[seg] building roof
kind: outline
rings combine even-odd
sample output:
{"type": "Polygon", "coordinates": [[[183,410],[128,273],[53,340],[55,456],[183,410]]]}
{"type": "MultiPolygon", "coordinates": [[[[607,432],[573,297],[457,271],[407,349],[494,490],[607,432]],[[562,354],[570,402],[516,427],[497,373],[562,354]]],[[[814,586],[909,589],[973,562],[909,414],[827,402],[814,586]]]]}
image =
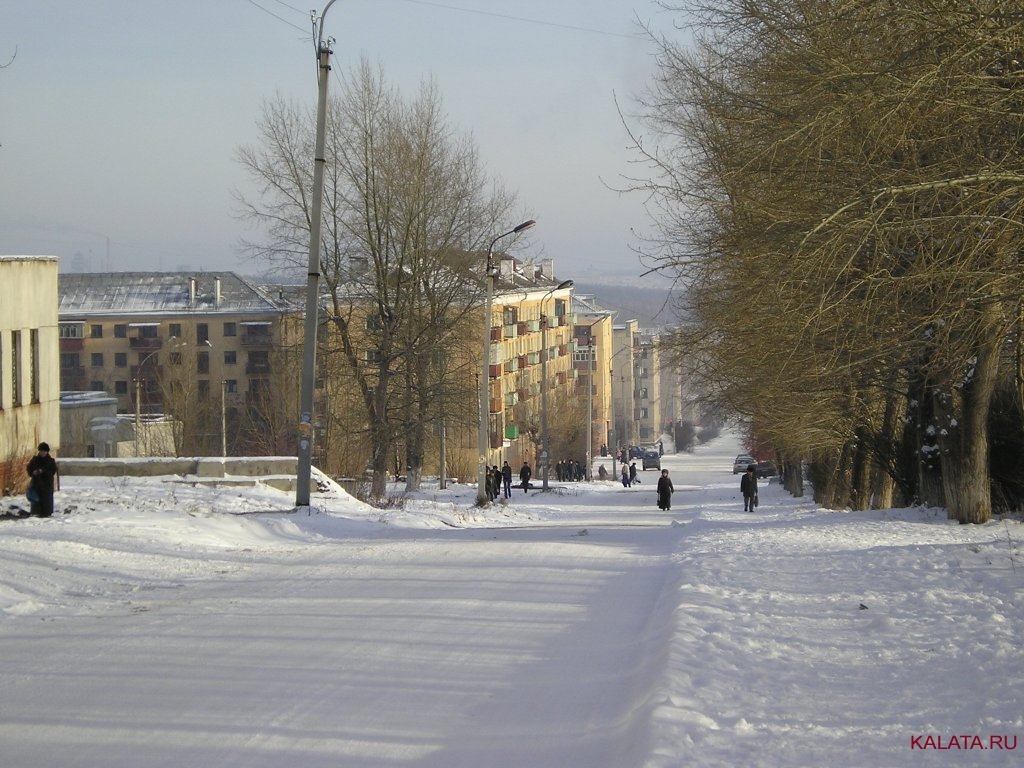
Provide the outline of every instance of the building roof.
{"type": "Polygon", "coordinates": [[[284,309],[257,287],[234,272],[122,272],[118,273],[62,273],[58,280],[59,305],[58,312],[61,319],[93,315],[160,316],[177,313],[200,314],[220,313],[227,314],[280,314],[284,309]]]}

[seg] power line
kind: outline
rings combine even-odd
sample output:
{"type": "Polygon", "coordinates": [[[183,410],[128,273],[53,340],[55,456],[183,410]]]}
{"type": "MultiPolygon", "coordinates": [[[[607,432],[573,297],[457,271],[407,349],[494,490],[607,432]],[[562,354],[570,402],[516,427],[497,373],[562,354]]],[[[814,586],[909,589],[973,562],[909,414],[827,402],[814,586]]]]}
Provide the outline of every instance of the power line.
{"type": "MultiPolygon", "coordinates": [[[[309,34],[311,30],[299,26],[278,15],[272,11],[260,5],[254,0],[245,0],[251,5],[287,25],[305,34],[309,34]]],[[[293,10],[299,10],[284,3],[280,3],[293,10]]],[[[276,0],[275,1],[280,2],[280,0],[276,0]]]]}
{"type": "Polygon", "coordinates": [[[586,27],[518,16],[456,6],[428,0],[404,0],[404,2],[456,11],[466,13],[470,13],[526,23],[600,35],[630,39],[637,39],[637,35],[631,35],[586,27]]]}

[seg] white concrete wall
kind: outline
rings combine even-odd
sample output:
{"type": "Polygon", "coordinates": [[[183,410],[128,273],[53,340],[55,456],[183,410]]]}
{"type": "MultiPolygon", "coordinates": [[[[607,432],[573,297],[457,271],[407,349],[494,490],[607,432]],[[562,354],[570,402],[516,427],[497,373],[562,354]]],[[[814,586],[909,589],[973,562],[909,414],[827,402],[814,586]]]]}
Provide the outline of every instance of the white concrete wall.
{"type": "Polygon", "coordinates": [[[50,256],[0,256],[0,459],[11,460],[30,455],[40,441],[48,441],[54,454],[59,453],[60,438],[58,297],[58,258],[50,256]],[[14,379],[13,340],[15,332],[20,332],[21,351],[17,368],[21,394],[21,404],[14,403],[14,379]],[[32,363],[32,330],[39,334],[35,374],[32,363]],[[38,382],[37,400],[33,401],[33,374],[38,382]]]}

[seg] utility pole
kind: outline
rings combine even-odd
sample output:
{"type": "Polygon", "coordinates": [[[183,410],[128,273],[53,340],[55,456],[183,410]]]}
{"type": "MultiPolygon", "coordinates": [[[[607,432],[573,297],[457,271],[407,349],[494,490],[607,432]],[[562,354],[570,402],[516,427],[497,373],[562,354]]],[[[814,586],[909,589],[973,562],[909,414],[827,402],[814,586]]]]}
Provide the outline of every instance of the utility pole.
{"type": "Polygon", "coordinates": [[[311,210],[308,275],[305,311],[303,368],[301,381],[296,494],[296,507],[308,507],[310,503],[312,448],[314,433],[313,408],[318,320],[321,224],[324,181],[327,91],[330,69],[331,41],[323,39],[323,24],[327,12],[335,0],[330,0],[318,20],[314,19],[314,25],[319,25],[317,38],[318,76],[318,95],[313,184],[311,210]]]}

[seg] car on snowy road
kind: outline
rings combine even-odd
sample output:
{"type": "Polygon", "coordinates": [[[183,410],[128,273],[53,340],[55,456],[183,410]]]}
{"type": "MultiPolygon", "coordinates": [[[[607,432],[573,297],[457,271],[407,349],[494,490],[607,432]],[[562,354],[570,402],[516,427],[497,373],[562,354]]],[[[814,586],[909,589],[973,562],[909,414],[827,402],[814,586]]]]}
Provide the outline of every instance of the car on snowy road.
{"type": "Polygon", "coordinates": [[[733,474],[744,473],[749,465],[757,463],[752,456],[744,454],[740,454],[735,459],[733,467],[733,474]]]}
{"type": "Polygon", "coordinates": [[[647,448],[642,453],[642,470],[652,469],[661,470],[661,465],[660,461],[661,455],[657,449],[647,448]]]}

